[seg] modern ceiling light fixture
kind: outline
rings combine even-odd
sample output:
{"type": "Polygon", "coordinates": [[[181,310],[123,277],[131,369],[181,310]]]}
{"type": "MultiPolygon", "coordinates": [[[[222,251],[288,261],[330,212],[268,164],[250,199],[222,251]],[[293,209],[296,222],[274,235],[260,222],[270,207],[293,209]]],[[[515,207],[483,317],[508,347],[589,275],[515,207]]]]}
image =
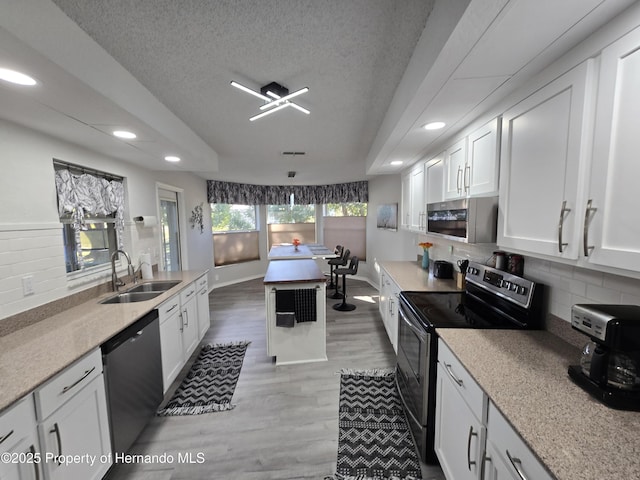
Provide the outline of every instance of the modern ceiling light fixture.
{"type": "Polygon", "coordinates": [[[180,157],[172,155],[169,155],[164,157],[165,161],[170,162],[180,162],[180,157]]]}
{"type": "Polygon", "coordinates": [[[272,82],[264,86],[257,92],[235,81],[230,81],[231,85],[241,90],[265,101],[266,103],[259,107],[262,112],[249,118],[250,122],[264,117],[287,107],[291,107],[306,114],[310,114],[309,110],[290,100],[309,91],[308,86],[291,93],[287,88],[275,82],[272,82]]]}

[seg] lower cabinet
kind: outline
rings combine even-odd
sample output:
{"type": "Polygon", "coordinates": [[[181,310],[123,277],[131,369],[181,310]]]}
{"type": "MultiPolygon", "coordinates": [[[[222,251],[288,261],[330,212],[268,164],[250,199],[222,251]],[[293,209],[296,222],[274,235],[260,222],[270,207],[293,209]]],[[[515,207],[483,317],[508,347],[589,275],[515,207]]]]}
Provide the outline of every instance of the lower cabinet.
{"type": "Polygon", "coordinates": [[[33,397],[29,395],[21,400],[0,416],[0,452],[11,454],[10,461],[3,460],[0,464],[0,480],[29,480],[42,478],[42,456],[39,446],[33,397]]]}
{"type": "Polygon", "coordinates": [[[443,341],[438,339],[438,359],[436,395],[435,450],[447,480],[552,480],[553,478],[520,436],[487,396],[443,341]]]}
{"type": "Polygon", "coordinates": [[[483,422],[484,413],[486,409],[486,397],[480,388],[443,342],[439,340],[436,396],[435,451],[447,480],[482,480],[482,466],[486,437],[486,428],[483,422]]]}
{"type": "Polygon", "coordinates": [[[553,478],[507,421],[494,404],[490,402],[488,412],[488,420],[487,451],[485,457],[485,480],[549,480],[553,478]]]}
{"type": "Polygon", "coordinates": [[[199,339],[202,339],[210,327],[210,313],[208,293],[208,283],[207,276],[205,275],[196,281],[197,295],[197,309],[199,332],[199,339]]]}
{"type": "Polygon", "coordinates": [[[208,289],[206,276],[189,285],[173,297],[162,304],[158,308],[159,317],[163,380],[163,391],[166,392],[198,345],[204,334],[209,329],[209,323],[204,321],[199,311],[205,309],[204,303],[206,300],[206,320],[209,320],[208,289]],[[198,292],[197,287],[201,287],[198,292]]]}
{"type": "Polygon", "coordinates": [[[72,365],[34,392],[39,435],[45,478],[51,480],[66,479],[100,480],[111,466],[111,446],[105,389],[102,367],[102,358],[99,348],[72,365]]]}
{"type": "Polygon", "coordinates": [[[380,297],[379,308],[385,329],[396,354],[397,352],[398,320],[399,297],[400,288],[385,270],[381,268],[380,279],[380,285],[379,289],[380,297]]]}

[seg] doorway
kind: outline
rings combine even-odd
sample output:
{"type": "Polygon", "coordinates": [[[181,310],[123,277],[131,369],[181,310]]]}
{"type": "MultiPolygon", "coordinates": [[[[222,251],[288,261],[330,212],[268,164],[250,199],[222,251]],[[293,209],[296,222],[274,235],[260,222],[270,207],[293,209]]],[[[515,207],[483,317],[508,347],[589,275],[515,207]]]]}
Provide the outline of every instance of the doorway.
{"type": "Polygon", "coordinates": [[[161,228],[161,257],[165,271],[181,271],[180,234],[180,221],[178,200],[178,196],[177,192],[164,189],[158,187],[158,193],[160,210],[161,228]]]}

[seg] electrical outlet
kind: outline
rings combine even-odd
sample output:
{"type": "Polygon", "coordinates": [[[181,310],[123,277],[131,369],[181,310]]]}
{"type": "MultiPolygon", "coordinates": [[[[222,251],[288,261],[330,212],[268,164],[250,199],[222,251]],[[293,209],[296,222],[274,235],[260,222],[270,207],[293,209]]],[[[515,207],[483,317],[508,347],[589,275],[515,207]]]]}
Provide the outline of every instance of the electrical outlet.
{"type": "Polygon", "coordinates": [[[23,294],[25,296],[32,295],[36,292],[34,292],[33,280],[33,276],[27,276],[22,278],[23,294]]]}
{"type": "Polygon", "coordinates": [[[219,275],[217,274],[216,273],[214,277],[215,281],[218,281],[219,279],[219,275]]]}

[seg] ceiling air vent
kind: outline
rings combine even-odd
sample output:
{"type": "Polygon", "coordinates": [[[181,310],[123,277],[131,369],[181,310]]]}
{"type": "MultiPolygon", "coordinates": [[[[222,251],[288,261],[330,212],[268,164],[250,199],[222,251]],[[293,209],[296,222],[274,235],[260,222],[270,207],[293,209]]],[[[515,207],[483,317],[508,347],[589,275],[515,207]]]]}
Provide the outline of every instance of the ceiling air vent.
{"type": "Polygon", "coordinates": [[[282,154],[284,156],[293,156],[293,157],[297,156],[301,156],[306,155],[306,152],[300,151],[283,151],[282,154]]]}
{"type": "Polygon", "coordinates": [[[294,178],[296,174],[296,172],[294,171],[289,171],[288,174],[288,178],[294,178]]]}

